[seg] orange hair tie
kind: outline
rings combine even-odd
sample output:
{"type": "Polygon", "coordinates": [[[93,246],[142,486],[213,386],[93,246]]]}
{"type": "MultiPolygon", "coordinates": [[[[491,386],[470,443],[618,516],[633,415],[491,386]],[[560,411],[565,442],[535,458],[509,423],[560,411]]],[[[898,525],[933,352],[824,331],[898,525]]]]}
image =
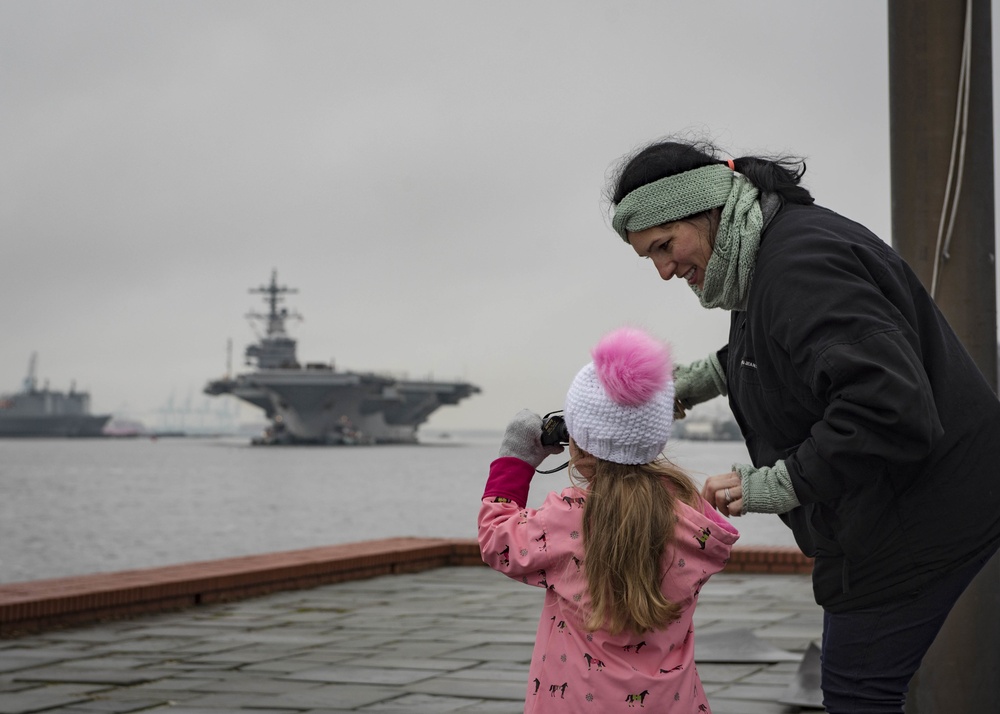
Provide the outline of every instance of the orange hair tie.
{"type": "Polygon", "coordinates": [[[734,160],[732,159],[728,159],[727,162],[728,165],[731,170],[735,171],[735,167],[734,160]]]}

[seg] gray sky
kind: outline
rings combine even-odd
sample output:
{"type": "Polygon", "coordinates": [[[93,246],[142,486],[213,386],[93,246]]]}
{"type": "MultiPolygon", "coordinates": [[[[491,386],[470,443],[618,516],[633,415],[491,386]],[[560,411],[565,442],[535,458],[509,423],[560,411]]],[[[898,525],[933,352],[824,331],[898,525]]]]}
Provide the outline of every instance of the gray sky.
{"type": "Polygon", "coordinates": [[[303,361],[335,361],[339,368],[472,380],[484,393],[434,415],[428,427],[499,427],[523,405],[539,411],[560,408],[566,387],[599,336],[620,324],[642,325],[673,344],[678,361],[700,358],[725,342],[728,313],[704,310],[680,281],[663,282],[610,231],[602,198],[607,172],[622,155],[652,139],[682,130],[713,139],[737,156],[754,151],[804,155],[809,165],[805,181],[820,203],[857,219],[888,240],[890,219],[886,8],[872,0],[504,2],[253,2],[68,2],[4,0],[0,5],[0,211],[2,218],[0,392],[18,389],[33,351],[38,351],[38,376],[55,388],[88,388],[95,410],[145,417],[172,398],[201,404],[204,382],[226,372],[226,339],[233,339],[235,368],[254,335],[244,315],[265,305],[248,291],[278,270],[279,281],[300,290],[287,303],[305,318],[289,325],[303,361]]]}

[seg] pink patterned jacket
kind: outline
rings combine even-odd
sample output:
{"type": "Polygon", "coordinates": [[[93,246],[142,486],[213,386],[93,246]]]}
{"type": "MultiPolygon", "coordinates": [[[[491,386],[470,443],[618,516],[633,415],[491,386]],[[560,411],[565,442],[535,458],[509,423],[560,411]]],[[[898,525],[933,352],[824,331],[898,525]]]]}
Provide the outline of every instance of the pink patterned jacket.
{"type": "Polygon", "coordinates": [[[604,631],[586,632],[581,614],[590,606],[583,567],[582,516],[586,492],[575,487],[549,494],[539,510],[524,508],[534,468],[515,457],[502,457],[492,462],[478,521],[479,542],[484,562],[512,579],[546,589],[530,667],[525,712],[561,712],[605,714],[650,710],[662,712],[693,713],[711,712],[694,664],[693,614],[700,590],[710,576],[724,568],[739,532],[706,503],[701,511],[680,503],[674,543],[666,550],[662,567],[664,596],[684,607],[680,618],[661,630],[637,635],[627,632],[612,636],[604,631]]]}

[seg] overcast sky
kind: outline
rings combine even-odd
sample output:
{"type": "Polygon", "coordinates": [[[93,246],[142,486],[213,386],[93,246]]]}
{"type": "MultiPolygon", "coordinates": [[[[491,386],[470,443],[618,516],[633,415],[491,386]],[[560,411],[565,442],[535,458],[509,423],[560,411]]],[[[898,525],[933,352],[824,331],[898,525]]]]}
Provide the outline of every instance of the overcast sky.
{"type": "Polygon", "coordinates": [[[145,418],[171,400],[202,405],[204,383],[226,373],[227,340],[233,340],[233,370],[242,370],[242,349],[256,338],[244,314],[266,306],[247,289],[265,283],[276,268],[280,282],[300,290],[286,304],[305,318],[289,325],[302,361],[335,361],[338,368],[472,381],[483,394],[437,412],[427,426],[499,428],[522,406],[544,411],[561,407],[567,385],[600,335],[621,324],[639,325],[670,341],[680,362],[702,357],[726,340],[728,313],[704,310],[680,281],[665,283],[609,229],[603,194],[608,171],[622,155],[653,139],[680,131],[712,139],[735,156],[755,152],[799,154],[808,160],[807,185],[822,204],[853,217],[888,240],[890,227],[886,7],[871,0],[484,2],[451,1],[223,2],[4,1],[0,3],[0,213],[2,218],[0,392],[19,389],[33,351],[38,353],[38,378],[56,388],[89,389],[95,411],[145,418]]]}

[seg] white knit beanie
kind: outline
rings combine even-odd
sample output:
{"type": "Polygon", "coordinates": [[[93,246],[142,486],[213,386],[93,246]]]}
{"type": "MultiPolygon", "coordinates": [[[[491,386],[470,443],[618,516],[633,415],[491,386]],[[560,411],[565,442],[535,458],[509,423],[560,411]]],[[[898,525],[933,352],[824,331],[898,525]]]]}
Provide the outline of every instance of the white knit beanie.
{"type": "Polygon", "coordinates": [[[641,330],[625,327],[614,331],[602,338],[592,351],[593,361],[582,368],[574,379],[567,394],[564,412],[568,433],[581,449],[601,459],[623,464],[644,464],[654,461],[664,449],[672,427],[674,408],[674,391],[672,362],[669,347],[641,330]]]}

